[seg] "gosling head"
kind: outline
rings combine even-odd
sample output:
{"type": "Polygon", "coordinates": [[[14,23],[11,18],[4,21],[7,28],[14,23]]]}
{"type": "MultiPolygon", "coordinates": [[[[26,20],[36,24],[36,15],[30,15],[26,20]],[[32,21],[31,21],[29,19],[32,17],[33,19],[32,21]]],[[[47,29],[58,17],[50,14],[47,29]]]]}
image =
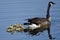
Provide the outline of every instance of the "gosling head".
{"type": "Polygon", "coordinates": [[[11,24],[9,28],[13,28],[13,24],[12,26],[11,24]]]}
{"type": "Polygon", "coordinates": [[[53,3],[55,2],[50,1],[48,5],[51,6],[56,3],[53,3]]]}
{"type": "Polygon", "coordinates": [[[18,27],[20,25],[17,23],[13,26],[18,27]]]}

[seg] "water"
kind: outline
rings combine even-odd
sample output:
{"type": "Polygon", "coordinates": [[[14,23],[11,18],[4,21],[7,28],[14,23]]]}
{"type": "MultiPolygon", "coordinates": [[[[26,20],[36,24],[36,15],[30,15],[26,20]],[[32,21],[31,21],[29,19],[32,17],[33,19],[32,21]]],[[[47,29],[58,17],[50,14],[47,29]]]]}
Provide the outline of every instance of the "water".
{"type": "Polygon", "coordinates": [[[47,31],[42,32],[39,36],[31,36],[25,33],[19,33],[15,32],[14,35],[12,35],[7,32],[6,31],[7,28],[12,24],[18,23],[21,24],[28,21],[25,21],[26,18],[41,17],[45,17],[46,13],[47,7],[48,2],[51,1],[55,2],[56,4],[51,7],[50,16],[51,14],[52,19],[51,32],[52,36],[56,38],[53,40],[60,40],[60,4],[59,6],[60,2],[59,0],[0,0],[0,40],[49,40],[48,36],[47,31]]]}

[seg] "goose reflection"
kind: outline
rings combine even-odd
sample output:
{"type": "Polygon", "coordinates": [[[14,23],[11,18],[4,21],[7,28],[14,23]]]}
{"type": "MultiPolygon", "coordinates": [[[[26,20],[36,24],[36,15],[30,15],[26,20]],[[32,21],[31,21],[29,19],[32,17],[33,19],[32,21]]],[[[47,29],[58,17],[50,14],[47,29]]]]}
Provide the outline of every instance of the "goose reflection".
{"type": "Polygon", "coordinates": [[[25,31],[23,32],[27,32],[33,36],[38,34],[36,33],[42,32],[48,28],[40,27],[39,27],[37,28],[32,30],[27,28],[23,30],[25,31]]]}

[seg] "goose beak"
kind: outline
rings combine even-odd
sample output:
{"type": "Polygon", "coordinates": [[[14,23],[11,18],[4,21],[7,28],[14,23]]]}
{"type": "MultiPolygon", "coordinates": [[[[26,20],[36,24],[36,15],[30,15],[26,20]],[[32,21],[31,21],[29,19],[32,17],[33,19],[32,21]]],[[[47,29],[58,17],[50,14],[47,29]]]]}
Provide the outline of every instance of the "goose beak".
{"type": "Polygon", "coordinates": [[[54,4],[56,3],[51,3],[54,4]]]}

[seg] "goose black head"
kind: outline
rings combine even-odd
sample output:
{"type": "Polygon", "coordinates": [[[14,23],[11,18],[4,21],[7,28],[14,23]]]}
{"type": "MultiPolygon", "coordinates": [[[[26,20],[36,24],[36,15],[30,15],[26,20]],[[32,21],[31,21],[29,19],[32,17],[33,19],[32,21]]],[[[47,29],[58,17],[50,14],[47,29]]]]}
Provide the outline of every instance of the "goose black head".
{"type": "Polygon", "coordinates": [[[53,6],[51,5],[56,4],[54,2],[50,1],[49,4],[49,6],[53,6]]]}

